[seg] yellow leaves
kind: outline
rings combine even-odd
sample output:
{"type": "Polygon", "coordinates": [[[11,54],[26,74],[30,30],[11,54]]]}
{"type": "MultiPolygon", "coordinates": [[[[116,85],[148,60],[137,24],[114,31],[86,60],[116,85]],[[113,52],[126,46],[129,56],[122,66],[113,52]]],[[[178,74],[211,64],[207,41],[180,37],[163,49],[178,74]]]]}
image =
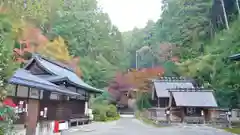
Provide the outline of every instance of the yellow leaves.
{"type": "Polygon", "coordinates": [[[61,37],[57,37],[59,38],[54,39],[54,41],[47,43],[48,44],[38,46],[37,50],[36,51],[41,54],[51,58],[53,58],[59,61],[70,61],[72,58],[69,54],[67,46],[64,42],[64,41],[61,37]]]}
{"type": "Polygon", "coordinates": [[[73,69],[76,74],[80,77],[82,76],[82,73],[79,67],[78,68],[80,60],[79,57],[75,57],[73,58],[70,54],[68,50],[67,45],[65,43],[63,38],[59,37],[55,39],[53,39],[55,40],[44,45],[37,46],[36,52],[42,55],[47,57],[52,58],[65,64],[66,64],[73,69]]]}

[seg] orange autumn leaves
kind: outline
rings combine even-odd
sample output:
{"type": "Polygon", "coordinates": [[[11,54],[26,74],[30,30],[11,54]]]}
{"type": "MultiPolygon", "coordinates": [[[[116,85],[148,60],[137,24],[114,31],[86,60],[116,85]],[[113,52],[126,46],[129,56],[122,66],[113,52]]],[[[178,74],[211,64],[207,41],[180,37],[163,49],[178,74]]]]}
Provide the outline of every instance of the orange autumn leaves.
{"type": "Polygon", "coordinates": [[[82,75],[80,68],[78,67],[80,60],[80,58],[76,57],[72,57],[69,52],[64,40],[60,36],[56,38],[52,41],[49,41],[47,37],[43,35],[41,30],[31,25],[27,25],[23,27],[19,33],[18,40],[20,47],[14,49],[15,54],[17,62],[25,63],[30,58],[25,56],[34,53],[38,53],[46,57],[47,57],[60,61],[65,64],[74,69],[74,70],[77,74],[77,75],[81,77],[82,75]]]}
{"type": "Polygon", "coordinates": [[[154,68],[146,68],[138,70],[136,70],[134,69],[124,74],[123,73],[121,74],[118,73],[114,79],[110,84],[109,87],[110,93],[115,90],[118,91],[126,91],[135,89],[141,91],[148,91],[149,89],[149,80],[158,78],[159,77],[163,76],[164,72],[164,69],[161,67],[156,67],[154,68]]]}
{"type": "Polygon", "coordinates": [[[135,89],[143,91],[147,91],[149,90],[148,83],[149,85],[149,80],[159,78],[157,77],[163,76],[164,72],[164,69],[161,67],[155,67],[153,68],[144,68],[140,70],[132,70],[132,71],[127,73],[126,76],[127,79],[129,83],[133,85],[135,89]]]}

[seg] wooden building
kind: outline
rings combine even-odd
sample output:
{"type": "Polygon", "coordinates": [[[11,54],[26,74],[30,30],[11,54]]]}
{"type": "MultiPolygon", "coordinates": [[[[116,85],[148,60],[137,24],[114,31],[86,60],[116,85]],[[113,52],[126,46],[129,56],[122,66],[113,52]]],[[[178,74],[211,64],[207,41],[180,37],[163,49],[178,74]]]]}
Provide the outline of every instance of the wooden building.
{"type": "Polygon", "coordinates": [[[170,95],[169,105],[168,109],[169,109],[173,117],[171,118],[174,122],[174,118],[178,120],[179,120],[180,118],[181,122],[195,123],[203,123],[206,121],[210,121],[211,119],[211,110],[218,107],[217,103],[213,94],[213,91],[200,88],[190,88],[192,89],[184,88],[178,88],[174,89],[169,89],[170,95]]]}
{"type": "Polygon", "coordinates": [[[87,84],[73,72],[73,70],[61,63],[56,61],[50,60],[39,55],[34,55],[33,57],[25,67],[17,70],[13,76],[9,79],[9,83],[14,84],[15,89],[7,96],[11,97],[18,106],[17,111],[19,113],[20,119],[16,122],[22,124],[24,123],[28,125],[34,123],[34,118],[36,123],[42,121],[62,120],[65,121],[72,121],[83,118],[88,119],[86,112],[88,108],[88,101],[91,94],[94,95],[101,93],[102,91],[87,84]],[[28,120],[31,115],[31,121],[28,120]],[[36,106],[35,110],[33,106],[36,106]]]}
{"type": "Polygon", "coordinates": [[[187,79],[183,77],[161,77],[157,80],[152,80],[151,84],[152,94],[152,102],[154,106],[161,108],[167,108],[169,104],[169,102],[170,94],[168,89],[177,88],[194,88],[193,81],[189,79],[187,79]]]}
{"type": "Polygon", "coordinates": [[[217,108],[217,104],[215,98],[213,94],[213,91],[209,90],[206,90],[202,88],[198,88],[193,80],[181,77],[162,77],[158,80],[153,80],[152,83],[152,104],[154,107],[148,110],[151,110],[151,116],[158,120],[166,120],[166,111],[170,111],[169,120],[172,121],[177,122],[200,123],[207,121],[209,121],[211,117],[211,111],[213,108],[217,108]]]}

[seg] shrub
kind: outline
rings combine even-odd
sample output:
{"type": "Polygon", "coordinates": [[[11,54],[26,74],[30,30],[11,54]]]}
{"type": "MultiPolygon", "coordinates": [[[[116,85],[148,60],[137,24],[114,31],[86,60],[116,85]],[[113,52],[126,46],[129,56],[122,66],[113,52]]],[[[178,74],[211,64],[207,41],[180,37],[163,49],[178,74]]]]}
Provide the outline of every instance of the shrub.
{"type": "Polygon", "coordinates": [[[118,114],[117,109],[114,105],[110,104],[95,104],[91,107],[94,107],[92,108],[93,110],[94,120],[97,121],[106,121],[115,120],[119,119],[119,115],[118,114]]]}
{"type": "Polygon", "coordinates": [[[106,113],[107,117],[116,117],[118,115],[116,106],[115,106],[111,104],[112,105],[109,105],[106,113]]]}
{"type": "Polygon", "coordinates": [[[100,112],[100,114],[98,114],[94,115],[94,120],[97,121],[106,121],[107,119],[106,112],[100,112]]]}

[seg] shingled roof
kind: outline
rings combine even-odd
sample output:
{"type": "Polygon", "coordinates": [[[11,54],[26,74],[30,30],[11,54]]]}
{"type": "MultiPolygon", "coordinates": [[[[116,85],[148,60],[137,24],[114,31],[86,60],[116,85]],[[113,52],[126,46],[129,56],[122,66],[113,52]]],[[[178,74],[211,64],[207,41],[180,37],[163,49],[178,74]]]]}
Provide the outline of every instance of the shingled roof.
{"type": "Polygon", "coordinates": [[[34,75],[32,75],[29,71],[22,69],[20,69],[16,71],[13,76],[9,79],[9,83],[13,84],[20,85],[32,88],[36,88],[41,90],[45,90],[53,92],[57,92],[63,94],[70,95],[74,95],[76,96],[81,95],[75,92],[72,92],[66,89],[60,87],[46,80],[40,78],[34,75]]]}
{"type": "Polygon", "coordinates": [[[192,81],[193,80],[182,77],[162,77],[157,80],[152,80],[154,85],[155,91],[156,91],[157,97],[170,97],[169,93],[169,89],[178,88],[194,88],[193,83],[192,85],[192,81]]]}
{"type": "Polygon", "coordinates": [[[180,88],[182,89],[173,89],[169,90],[174,99],[176,106],[199,107],[218,107],[217,103],[212,90],[207,90],[203,88],[198,88],[184,89],[180,88]]]}
{"type": "MultiPolygon", "coordinates": [[[[80,78],[76,75],[72,69],[62,63],[51,60],[50,60],[39,55],[34,55],[34,56],[31,61],[36,60],[37,63],[48,72],[53,75],[58,77],[52,78],[54,80],[49,80],[50,81],[54,81],[55,78],[56,79],[60,79],[64,78],[68,80],[75,85],[81,88],[85,89],[89,91],[98,92],[102,92],[102,90],[95,88],[91,86],[86,83],[80,78]]],[[[27,64],[25,67],[25,70],[29,65],[31,64],[27,64]]],[[[44,77],[48,77],[46,76],[41,76],[44,77]]],[[[51,78],[49,76],[48,79],[49,79],[51,78]]]]}

